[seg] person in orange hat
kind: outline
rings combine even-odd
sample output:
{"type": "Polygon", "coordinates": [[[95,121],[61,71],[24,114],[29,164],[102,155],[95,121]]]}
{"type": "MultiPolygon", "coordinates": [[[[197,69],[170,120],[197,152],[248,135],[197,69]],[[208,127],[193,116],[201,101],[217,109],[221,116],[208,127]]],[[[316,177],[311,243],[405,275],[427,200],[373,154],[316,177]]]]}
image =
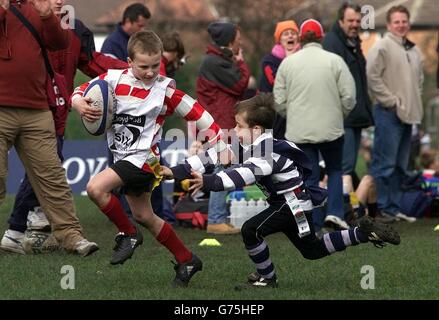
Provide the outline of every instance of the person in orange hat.
{"type": "MultiPolygon", "coordinates": [[[[260,92],[272,92],[278,67],[284,58],[298,51],[301,47],[299,39],[299,29],[295,21],[291,20],[285,20],[277,23],[274,34],[275,45],[273,47],[270,53],[264,56],[261,63],[262,69],[262,75],[260,80],[259,89],[260,92]]],[[[285,139],[285,135],[286,123],[284,118],[277,114],[275,120],[273,128],[273,137],[280,139],[285,139]]]]}

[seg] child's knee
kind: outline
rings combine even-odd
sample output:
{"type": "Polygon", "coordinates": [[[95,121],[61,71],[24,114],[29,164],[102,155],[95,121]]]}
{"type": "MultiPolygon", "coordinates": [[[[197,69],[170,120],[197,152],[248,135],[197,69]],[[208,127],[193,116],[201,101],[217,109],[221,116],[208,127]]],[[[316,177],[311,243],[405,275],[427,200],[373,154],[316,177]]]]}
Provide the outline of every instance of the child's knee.
{"type": "Polygon", "coordinates": [[[88,183],[86,188],[89,198],[96,202],[97,201],[103,197],[104,193],[103,189],[96,183],[92,180],[91,179],[88,183]]]}
{"type": "Polygon", "coordinates": [[[252,239],[256,238],[256,228],[248,221],[247,221],[242,225],[241,230],[241,232],[243,239],[252,239]]]}
{"type": "Polygon", "coordinates": [[[148,228],[154,225],[156,217],[153,213],[154,212],[143,212],[139,213],[133,212],[133,216],[135,220],[141,222],[144,226],[148,228]]]}

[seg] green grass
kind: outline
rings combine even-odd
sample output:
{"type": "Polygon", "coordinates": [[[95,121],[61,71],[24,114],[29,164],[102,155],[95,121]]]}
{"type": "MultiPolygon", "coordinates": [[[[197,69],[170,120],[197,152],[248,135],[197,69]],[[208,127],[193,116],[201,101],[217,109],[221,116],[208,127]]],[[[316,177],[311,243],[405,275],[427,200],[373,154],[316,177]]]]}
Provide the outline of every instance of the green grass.
{"type": "MultiPolygon", "coordinates": [[[[439,299],[439,284],[437,280],[437,258],[439,254],[439,233],[433,231],[433,227],[439,223],[438,219],[427,219],[411,224],[399,223],[395,225],[402,238],[401,245],[377,249],[370,244],[349,248],[345,251],[317,261],[306,261],[281,233],[266,238],[270,247],[271,257],[277,268],[280,285],[278,289],[237,292],[233,290],[234,284],[242,282],[253,268],[244,248],[240,236],[215,236],[222,247],[201,247],[197,244],[205,238],[213,237],[200,230],[176,228],[177,232],[188,245],[204,261],[204,270],[195,276],[188,289],[171,289],[169,284],[174,276],[170,253],[162,247],[144,230],[145,242],[123,266],[109,266],[109,260],[116,230],[86,197],[76,197],[78,215],[88,238],[99,243],[101,249],[95,254],[86,258],[60,252],[47,255],[32,255],[24,256],[4,253],[0,253],[1,280],[0,285],[0,299],[212,299],[261,299],[265,300],[316,299],[439,299]],[[75,270],[75,290],[63,290],[59,284],[63,276],[60,272],[62,265],[72,265],[75,270]],[[360,271],[365,264],[375,267],[375,290],[363,290],[359,284],[363,275],[360,271]]],[[[0,227],[6,228],[7,217],[12,205],[12,198],[8,197],[1,207],[0,227]]]]}

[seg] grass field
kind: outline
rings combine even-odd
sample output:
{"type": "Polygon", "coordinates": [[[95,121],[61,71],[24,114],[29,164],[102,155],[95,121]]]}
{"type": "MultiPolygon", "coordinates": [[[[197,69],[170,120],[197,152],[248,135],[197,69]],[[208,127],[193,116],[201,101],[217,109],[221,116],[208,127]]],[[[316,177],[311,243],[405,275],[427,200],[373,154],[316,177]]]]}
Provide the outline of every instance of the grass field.
{"type": "MultiPolygon", "coordinates": [[[[306,261],[283,235],[279,234],[266,238],[270,246],[271,257],[276,266],[280,283],[277,289],[237,292],[233,290],[235,284],[244,280],[249,272],[253,270],[239,235],[214,237],[221,243],[222,247],[201,247],[197,244],[205,238],[211,238],[205,231],[177,228],[177,232],[204,262],[204,270],[195,276],[188,289],[170,289],[170,282],[175,275],[170,261],[173,257],[145,231],[145,242],[123,266],[110,266],[109,261],[116,230],[104,216],[84,197],[77,197],[76,202],[78,213],[87,237],[100,245],[100,250],[90,257],[82,258],[62,252],[45,255],[24,256],[4,253],[0,253],[1,280],[0,285],[0,299],[190,299],[225,299],[229,300],[244,299],[282,300],[303,299],[439,299],[439,284],[437,280],[437,263],[439,255],[439,232],[432,230],[439,223],[438,219],[426,219],[412,224],[402,223],[394,224],[403,239],[401,245],[378,249],[369,244],[349,248],[345,251],[317,261],[306,261]],[[75,271],[75,290],[63,290],[60,285],[62,265],[72,265],[75,271]],[[363,275],[360,269],[365,265],[373,266],[375,271],[375,289],[363,290],[360,285],[363,275]]],[[[12,198],[8,197],[1,207],[0,226],[6,228],[7,216],[12,204],[12,198]]]]}

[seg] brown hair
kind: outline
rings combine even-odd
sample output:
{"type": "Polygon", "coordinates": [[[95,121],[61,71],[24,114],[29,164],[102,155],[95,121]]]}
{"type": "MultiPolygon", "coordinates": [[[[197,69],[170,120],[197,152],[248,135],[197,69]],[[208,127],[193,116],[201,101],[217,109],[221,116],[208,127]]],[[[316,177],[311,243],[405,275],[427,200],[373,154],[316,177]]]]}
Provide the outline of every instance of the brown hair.
{"type": "Polygon", "coordinates": [[[152,54],[163,53],[163,45],[159,37],[153,31],[149,30],[146,30],[137,32],[130,37],[128,44],[128,55],[130,59],[134,59],[135,53],[148,54],[152,54]]]}
{"type": "Polygon", "coordinates": [[[430,169],[430,167],[434,164],[436,157],[435,153],[433,151],[429,150],[428,150],[421,153],[419,162],[420,162],[421,167],[426,169],[430,169]]]}
{"type": "Polygon", "coordinates": [[[302,45],[305,45],[309,43],[320,43],[322,42],[322,38],[318,38],[315,33],[314,31],[307,31],[306,33],[302,35],[300,41],[302,45]]]}
{"type": "Polygon", "coordinates": [[[275,112],[273,106],[274,103],[273,94],[269,93],[261,93],[249,99],[241,101],[236,104],[235,109],[236,114],[241,114],[245,113],[245,120],[250,128],[259,125],[266,129],[272,129],[275,116],[275,112]]]}
{"type": "Polygon", "coordinates": [[[405,6],[401,5],[397,5],[399,6],[394,6],[392,7],[387,11],[386,18],[387,23],[390,23],[391,21],[391,17],[393,13],[397,12],[404,13],[406,14],[408,19],[410,19],[410,13],[408,9],[405,6]]]}
{"type": "Polygon", "coordinates": [[[163,47],[164,51],[169,52],[176,52],[179,59],[183,58],[185,55],[185,50],[184,45],[178,32],[176,31],[172,31],[174,32],[167,33],[162,37],[163,47]]]}

